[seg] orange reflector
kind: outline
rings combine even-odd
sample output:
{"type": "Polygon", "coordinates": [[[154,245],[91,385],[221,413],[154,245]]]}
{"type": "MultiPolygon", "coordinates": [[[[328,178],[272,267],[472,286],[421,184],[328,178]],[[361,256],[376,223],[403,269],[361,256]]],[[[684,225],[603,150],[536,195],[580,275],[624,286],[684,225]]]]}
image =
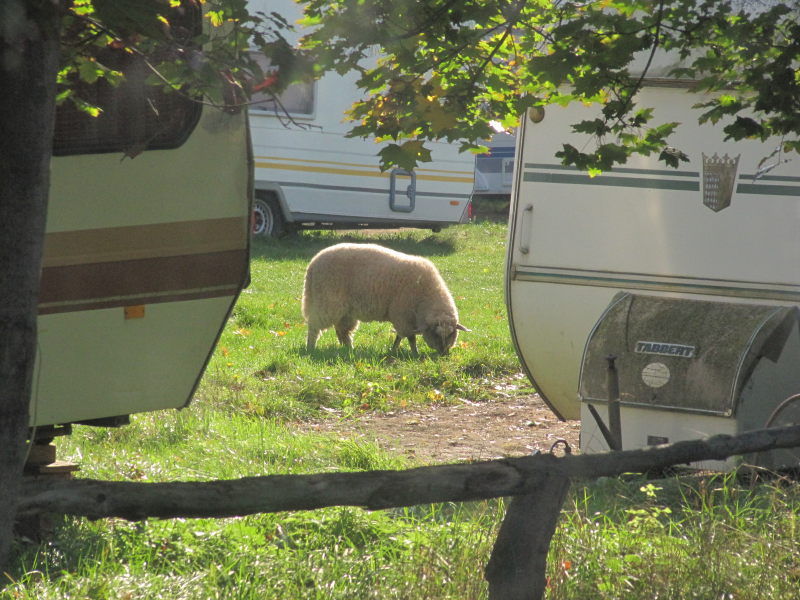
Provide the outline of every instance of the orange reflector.
{"type": "Polygon", "coordinates": [[[124,313],[125,319],[133,319],[144,318],[145,314],[145,305],[136,305],[134,306],[128,306],[124,307],[124,313]]]}
{"type": "Polygon", "coordinates": [[[459,201],[451,200],[450,203],[450,205],[454,206],[458,206],[460,203],[459,201]]]}

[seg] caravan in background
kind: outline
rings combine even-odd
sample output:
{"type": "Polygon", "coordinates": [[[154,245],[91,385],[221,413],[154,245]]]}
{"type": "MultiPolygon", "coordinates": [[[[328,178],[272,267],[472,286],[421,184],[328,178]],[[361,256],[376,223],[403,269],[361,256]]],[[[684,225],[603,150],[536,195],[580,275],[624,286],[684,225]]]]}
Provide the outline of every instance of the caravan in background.
{"type": "MultiPolygon", "coordinates": [[[[378,146],[374,140],[344,137],[351,126],[343,120],[345,113],[360,96],[356,83],[357,76],[329,73],[313,83],[293,84],[279,97],[287,116],[267,94],[255,98],[250,110],[250,122],[255,160],[255,181],[256,193],[253,217],[253,234],[276,236],[287,230],[303,228],[407,227],[428,228],[437,231],[445,226],[469,221],[474,175],[475,156],[468,152],[460,153],[458,145],[431,142],[432,160],[411,171],[396,168],[384,173],[379,168],[378,146]]],[[[252,0],[249,9],[275,11],[293,22],[301,17],[300,5],[286,1],[277,3],[252,0]]]]}
{"type": "Polygon", "coordinates": [[[477,155],[475,166],[475,181],[473,198],[477,200],[509,200],[512,187],[516,138],[513,134],[505,133],[497,133],[485,144],[490,150],[486,153],[477,155]]]}

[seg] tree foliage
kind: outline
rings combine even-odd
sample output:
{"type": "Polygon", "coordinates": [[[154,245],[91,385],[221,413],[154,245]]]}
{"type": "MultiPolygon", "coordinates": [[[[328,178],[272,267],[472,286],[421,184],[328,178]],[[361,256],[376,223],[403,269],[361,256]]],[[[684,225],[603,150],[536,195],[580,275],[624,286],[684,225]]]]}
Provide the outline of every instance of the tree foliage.
{"type": "Polygon", "coordinates": [[[58,102],[71,102],[91,116],[98,116],[103,110],[81,94],[85,84],[94,84],[101,80],[112,86],[118,85],[126,78],[119,65],[135,61],[145,65],[150,84],[229,111],[242,109],[255,89],[277,94],[294,80],[311,72],[304,55],[290,46],[283,34],[292,26],[278,13],[250,13],[245,0],[73,0],[64,13],[62,42],[62,68],[59,74],[58,102]],[[255,58],[254,51],[267,56],[275,72],[266,72],[255,58]]]}
{"type": "MultiPolygon", "coordinates": [[[[230,108],[245,104],[254,87],[278,93],[293,80],[355,70],[364,97],[351,107],[351,136],[375,137],[386,142],[380,151],[383,167],[397,164],[409,168],[430,159],[430,141],[461,142],[463,150],[474,149],[491,136],[495,122],[512,129],[528,107],[578,103],[598,105],[598,117],[574,124],[573,130],[596,142],[580,149],[566,143],[558,155],[562,162],[593,171],[606,170],[636,154],[655,155],[667,165],[677,167],[687,156],[668,142],[678,123],[659,121],[657,107],[641,106],[636,97],[645,77],[653,76],[653,64],[668,55],[681,65],[665,75],[692,80],[702,122],[720,123],[729,139],[778,137],[777,160],[800,149],[800,78],[797,68],[800,51],[798,0],[599,0],[584,2],[558,0],[307,0],[300,47],[292,47],[284,34],[294,26],[277,13],[250,13],[246,0],[74,0],[67,18],[68,41],[61,84],[105,78],[113,85],[120,73],[102,61],[98,48],[119,47],[148,61],[154,81],[178,91],[190,89],[212,103],[230,108]],[[204,33],[192,36],[171,25],[171,14],[204,4],[204,33]],[[275,70],[264,73],[246,49],[266,54],[275,70]]],[[[62,85],[59,98],[82,102],[73,85],[62,85]]]]}
{"type": "Polygon", "coordinates": [[[640,106],[636,95],[655,58],[670,53],[684,64],[668,75],[694,79],[702,121],[722,122],[728,139],[780,137],[783,141],[780,152],[796,152],[800,146],[800,102],[798,66],[800,43],[797,2],[760,2],[756,0],[599,0],[586,2],[543,0],[309,0],[304,24],[315,29],[303,41],[319,70],[357,70],[364,99],[354,104],[352,135],[374,135],[395,142],[383,151],[384,162],[412,163],[424,156],[425,142],[438,139],[463,141],[465,148],[475,148],[475,141],[491,136],[491,120],[512,128],[527,107],[576,102],[598,105],[599,118],[576,123],[573,129],[595,139],[596,145],[586,152],[565,144],[559,155],[563,162],[585,169],[606,169],[626,161],[631,154],[657,155],[665,164],[675,167],[687,157],[667,141],[678,123],[660,123],[654,107],[640,106]]]}

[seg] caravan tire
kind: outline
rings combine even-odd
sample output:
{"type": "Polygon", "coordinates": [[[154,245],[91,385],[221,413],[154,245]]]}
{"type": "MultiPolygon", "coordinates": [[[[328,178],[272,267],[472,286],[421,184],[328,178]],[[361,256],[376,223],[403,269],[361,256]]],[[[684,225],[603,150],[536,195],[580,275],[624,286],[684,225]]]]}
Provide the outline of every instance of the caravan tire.
{"type": "Polygon", "coordinates": [[[254,200],[253,206],[252,219],[252,235],[258,237],[276,237],[281,235],[285,229],[285,222],[279,206],[274,198],[266,198],[259,196],[254,200]]]}

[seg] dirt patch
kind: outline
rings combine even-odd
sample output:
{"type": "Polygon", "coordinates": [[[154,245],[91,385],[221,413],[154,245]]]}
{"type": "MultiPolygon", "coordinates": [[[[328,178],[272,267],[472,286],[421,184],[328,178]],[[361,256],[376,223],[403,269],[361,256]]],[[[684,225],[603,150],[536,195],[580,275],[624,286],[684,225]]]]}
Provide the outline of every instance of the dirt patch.
{"type": "MultiPolygon", "coordinates": [[[[529,455],[537,451],[548,452],[560,440],[566,441],[574,453],[578,451],[579,421],[560,421],[547,407],[537,393],[477,403],[462,399],[457,405],[417,407],[386,414],[367,413],[357,419],[333,420],[315,423],[312,428],[321,431],[332,431],[344,438],[371,440],[389,451],[398,452],[423,464],[444,463],[529,455]]],[[[560,454],[563,446],[558,444],[560,454]]]]}

